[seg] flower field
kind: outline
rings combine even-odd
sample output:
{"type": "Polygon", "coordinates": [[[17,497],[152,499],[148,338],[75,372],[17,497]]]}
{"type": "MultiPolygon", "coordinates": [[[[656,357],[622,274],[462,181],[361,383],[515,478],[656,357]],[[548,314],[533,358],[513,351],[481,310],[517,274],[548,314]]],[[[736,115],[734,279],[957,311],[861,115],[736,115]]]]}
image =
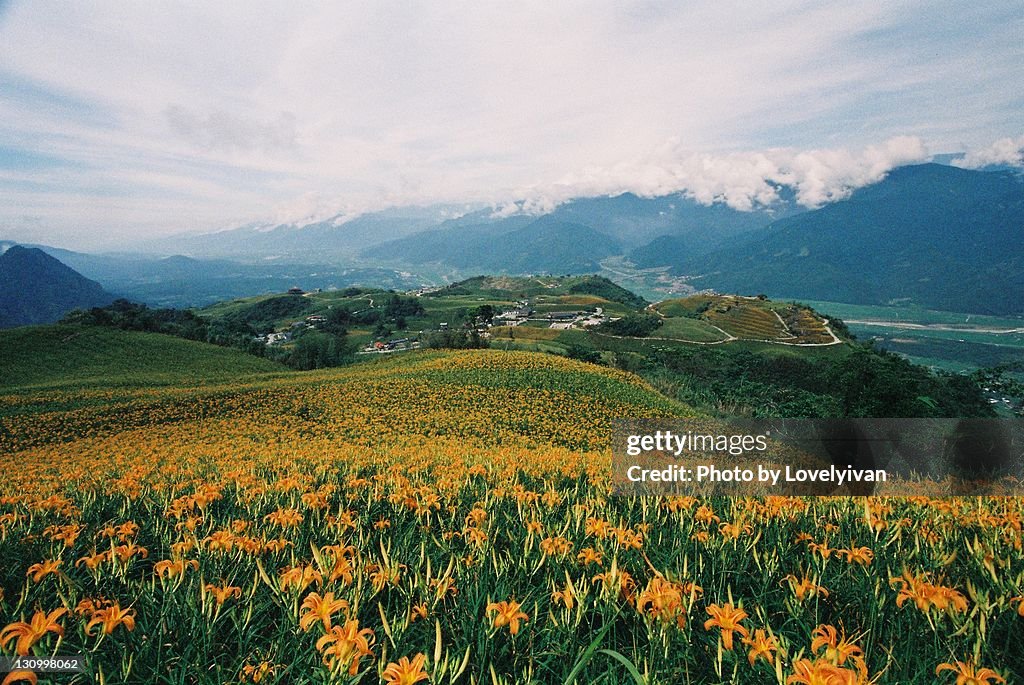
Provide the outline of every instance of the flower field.
{"type": "Polygon", "coordinates": [[[623,498],[610,495],[610,437],[613,418],[687,416],[688,408],[663,398],[633,375],[551,356],[517,352],[420,353],[331,371],[255,376],[224,384],[9,389],[0,398],[0,655],[85,655],[90,672],[54,682],[155,683],[769,683],[813,685],[1024,682],[1024,503],[1021,499],[743,498],[623,498]]]}

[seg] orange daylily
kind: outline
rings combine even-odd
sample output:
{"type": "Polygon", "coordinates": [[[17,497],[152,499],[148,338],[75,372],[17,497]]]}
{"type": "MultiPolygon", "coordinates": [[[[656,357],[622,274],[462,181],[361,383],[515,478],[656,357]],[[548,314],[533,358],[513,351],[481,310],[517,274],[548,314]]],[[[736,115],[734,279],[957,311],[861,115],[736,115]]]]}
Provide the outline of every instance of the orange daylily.
{"type": "Polygon", "coordinates": [[[742,626],[739,622],[747,618],[748,614],[741,608],[736,608],[730,602],[723,605],[712,604],[706,608],[707,613],[713,617],[705,621],[704,628],[709,631],[716,627],[721,629],[723,648],[731,651],[733,647],[733,632],[739,633],[745,637],[749,637],[749,632],[746,627],[742,626]]]}
{"type": "Polygon", "coordinates": [[[680,628],[684,625],[686,614],[686,609],[683,603],[684,593],[683,587],[669,581],[658,575],[651,580],[643,591],[637,596],[636,607],[639,612],[666,622],[674,620],[680,628]]]}
{"type": "Polygon", "coordinates": [[[748,655],[748,661],[752,667],[759,656],[772,664],[773,661],[773,655],[779,648],[777,639],[772,635],[767,634],[765,630],[759,628],[754,631],[753,637],[743,637],[740,642],[750,648],[748,655]]]}
{"type": "Polygon", "coordinates": [[[248,664],[244,665],[239,676],[239,682],[245,682],[260,683],[266,678],[272,675],[280,667],[267,661],[263,661],[258,664],[248,664]]]}
{"type": "Polygon", "coordinates": [[[867,547],[856,547],[852,546],[848,549],[840,549],[836,550],[837,555],[844,556],[849,563],[855,563],[864,566],[870,565],[874,557],[874,551],[867,547]]]}
{"type": "Polygon", "coordinates": [[[38,677],[33,671],[25,670],[17,670],[11,672],[6,675],[0,685],[12,685],[18,682],[26,682],[35,685],[38,683],[38,677]]]}
{"type": "Polygon", "coordinates": [[[226,600],[232,597],[240,598],[242,593],[241,588],[236,586],[231,586],[226,584],[222,587],[218,587],[212,584],[206,584],[204,587],[205,591],[213,595],[219,608],[226,600]]]}
{"type": "Polygon", "coordinates": [[[429,676],[424,669],[425,659],[425,654],[419,653],[410,661],[408,657],[402,657],[398,663],[388,663],[382,674],[382,679],[389,685],[413,685],[423,680],[427,680],[429,676]]]}
{"type": "Polygon", "coordinates": [[[311,592],[302,603],[303,615],[300,620],[300,626],[304,631],[308,631],[310,627],[318,622],[322,623],[325,631],[331,631],[331,619],[336,612],[343,610],[347,612],[349,608],[348,600],[336,599],[333,592],[328,592],[321,597],[318,592],[311,592]]]}
{"type": "Polygon", "coordinates": [[[15,640],[15,653],[20,656],[27,656],[29,651],[46,633],[51,632],[64,636],[64,628],[56,621],[68,612],[66,608],[58,608],[51,612],[37,611],[29,622],[14,622],[5,627],[0,633],[0,646],[6,646],[10,641],[15,640]]]}
{"type": "Polygon", "coordinates": [[[113,553],[120,562],[125,563],[135,556],[138,555],[144,558],[148,558],[148,550],[144,547],[139,546],[133,542],[114,547],[113,553]]]}
{"type": "Polygon", "coordinates": [[[1011,606],[1013,603],[1017,603],[1017,612],[1019,616],[1024,617],[1024,595],[1020,596],[1014,597],[1010,599],[1011,606]]]}
{"type": "Polygon", "coordinates": [[[489,603],[486,608],[486,613],[498,612],[493,620],[493,627],[498,628],[508,625],[511,634],[514,636],[518,633],[520,625],[520,620],[524,621],[529,620],[529,616],[520,610],[521,604],[512,600],[493,603],[489,603]]]}
{"type": "Polygon", "coordinates": [[[580,551],[581,552],[577,555],[577,559],[582,565],[597,564],[599,567],[602,563],[603,557],[602,553],[590,547],[587,547],[580,551]]]}
{"type": "Polygon", "coordinates": [[[359,629],[358,620],[349,620],[342,626],[333,626],[328,634],[320,638],[316,644],[316,649],[321,652],[324,664],[333,670],[344,668],[347,664],[349,675],[355,675],[358,671],[358,661],[364,656],[373,656],[370,647],[374,638],[374,633],[370,628],[359,629]]]}
{"type": "Polygon", "coordinates": [[[840,634],[834,626],[828,625],[819,625],[812,633],[813,639],[811,645],[811,653],[817,653],[821,648],[825,647],[824,659],[830,663],[841,666],[850,658],[859,659],[863,653],[862,649],[847,638],[845,631],[840,634]]]}
{"type": "Polygon", "coordinates": [[[310,565],[281,569],[280,584],[281,589],[285,591],[289,589],[295,589],[299,593],[315,581],[319,586],[322,582],[322,574],[310,565]]]}
{"type": "Polygon", "coordinates": [[[109,551],[102,551],[104,552],[95,553],[78,559],[75,565],[76,568],[84,565],[88,570],[94,570],[109,558],[109,551]]]}
{"type": "Polygon", "coordinates": [[[164,560],[157,562],[154,566],[154,572],[159,577],[166,577],[170,579],[176,578],[184,574],[186,567],[190,567],[194,570],[199,570],[199,564],[197,560],[176,559],[178,560],[164,560]]]}
{"type": "Polygon", "coordinates": [[[787,685],[857,685],[860,680],[859,674],[848,669],[842,668],[824,660],[811,661],[807,659],[800,659],[793,664],[794,674],[786,678],[787,685]]]}
{"type": "Polygon", "coordinates": [[[950,614],[966,612],[969,603],[962,593],[952,588],[929,582],[923,578],[911,576],[909,572],[904,572],[902,577],[893,579],[892,584],[900,583],[901,587],[896,600],[896,606],[901,607],[907,600],[913,600],[918,609],[926,613],[932,608],[950,614]]]}
{"type": "Polygon", "coordinates": [[[419,619],[425,619],[428,615],[428,609],[426,603],[420,603],[411,607],[409,619],[410,623],[414,622],[419,619]]]}
{"type": "Polygon", "coordinates": [[[822,597],[826,598],[830,595],[827,589],[814,583],[810,578],[806,577],[799,579],[794,575],[789,574],[780,582],[788,582],[789,585],[796,599],[801,602],[806,598],[821,594],[822,597]]]}
{"type": "Polygon", "coordinates": [[[971,664],[959,661],[953,663],[943,663],[936,667],[935,674],[937,676],[942,672],[947,670],[956,674],[956,685],[989,685],[997,683],[1006,683],[1006,680],[996,672],[988,668],[978,668],[971,664]]]}
{"type": "Polygon", "coordinates": [[[575,605],[575,599],[573,587],[572,585],[567,583],[563,590],[554,590],[551,595],[551,600],[553,604],[557,604],[560,602],[564,605],[566,609],[571,611],[575,605]]]}
{"type": "Polygon", "coordinates": [[[119,625],[124,625],[128,631],[133,631],[135,627],[135,611],[132,609],[122,609],[118,603],[115,603],[108,608],[95,611],[92,618],[87,624],[85,628],[86,634],[90,634],[93,627],[97,625],[102,625],[102,634],[107,635],[111,634],[119,625]]]}
{"type": "Polygon", "coordinates": [[[26,575],[31,576],[32,583],[39,583],[45,576],[53,574],[58,574],[62,560],[45,560],[42,562],[33,564],[27,570],[26,575]]]}

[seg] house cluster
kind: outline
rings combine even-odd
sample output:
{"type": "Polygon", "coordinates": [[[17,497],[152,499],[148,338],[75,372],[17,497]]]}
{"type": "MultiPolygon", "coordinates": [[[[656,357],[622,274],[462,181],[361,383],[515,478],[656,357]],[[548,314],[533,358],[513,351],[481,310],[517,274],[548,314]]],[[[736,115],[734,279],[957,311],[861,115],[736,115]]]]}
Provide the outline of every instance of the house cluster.
{"type": "Polygon", "coordinates": [[[317,328],[327,322],[326,316],[315,314],[305,318],[304,320],[293,322],[290,326],[288,330],[269,333],[265,335],[255,337],[254,339],[268,346],[281,345],[293,339],[294,335],[300,331],[317,328]]]}
{"type": "Polygon", "coordinates": [[[528,320],[533,311],[530,306],[527,300],[517,302],[515,307],[504,311],[494,316],[492,320],[494,325],[516,326],[528,320]]]}
{"type": "Polygon", "coordinates": [[[417,289],[406,291],[406,294],[419,297],[431,293],[436,292],[442,289],[441,287],[431,286],[429,287],[425,286],[417,289]]]}
{"type": "Polygon", "coordinates": [[[291,333],[286,331],[284,332],[273,332],[263,336],[257,336],[255,340],[263,342],[265,345],[270,346],[283,344],[291,339],[291,333]]]}
{"type": "Polygon", "coordinates": [[[549,312],[545,317],[549,323],[549,328],[563,330],[574,328],[584,328],[598,325],[604,322],[606,318],[601,307],[597,307],[594,312],[578,311],[549,312]]]}
{"type": "Polygon", "coordinates": [[[400,338],[387,341],[376,341],[366,346],[361,352],[362,354],[379,353],[389,353],[418,349],[422,346],[419,341],[406,338],[400,338]]]}
{"type": "Polygon", "coordinates": [[[550,328],[557,329],[565,329],[595,326],[607,320],[602,308],[598,307],[592,312],[579,310],[571,311],[558,311],[542,313],[536,312],[530,305],[528,301],[519,301],[515,307],[504,311],[493,317],[493,326],[518,326],[530,321],[548,322],[550,328]]]}

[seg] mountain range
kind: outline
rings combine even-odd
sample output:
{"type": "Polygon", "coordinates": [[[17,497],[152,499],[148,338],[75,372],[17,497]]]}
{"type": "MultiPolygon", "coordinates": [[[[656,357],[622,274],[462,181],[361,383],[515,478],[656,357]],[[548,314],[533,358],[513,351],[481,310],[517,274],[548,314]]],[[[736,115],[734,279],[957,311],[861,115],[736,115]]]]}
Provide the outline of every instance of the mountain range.
{"type": "Polygon", "coordinates": [[[485,211],[457,221],[448,221],[434,229],[413,234],[364,249],[360,256],[371,260],[419,265],[434,263],[492,273],[534,273],[577,274],[598,271],[600,260],[639,247],[660,236],[667,236],[711,249],[734,237],[749,233],[765,226],[777,217],[797,214],[801,209],[792,201],[783,201],[772,207],[743,213],[721,204],[703,205],[682,195],[642,198],[629,192],[615,196],[572,200],[539,217],[525,214],[497,217],[485,211]],[[478,223],[469,222],[470,218],[482,220],[478,223]]]}
{"type": "Polygon", "coordinates": [[[864,304],[913,304],[934,309],[995,314],[1024,312],[1024,180],[1013,172],[980,172],[933,164],[897,168],[884,181],[857,190],[848,198],[802,214],[776,221],[759,233],[704,254],[664,249],[633,252],[637,261],[644,265],[670,265],[675,273],[691,275],[694,286],[710,288],[723,292],[770,293],[772,297],[790,297],[864,304]]]}
{"type": "Polygon", "coordinates": [[[244,260],[274,258],[287,261],[322,262],[326,259],[352,258],[368,246],[433,228],[445,221],[465,214],[472,208],[450,205],[436,205],[427,207],[397,207],[351,217],[341,214],[309,222],[271,223],[252,223],[236,228],[211,233],[178,235],[146,241],[137,245],[141,250],[156,253],[228,258],[244,260]]]}
{"type": "Polygon", "coordinates": [[[791,188],[778,187],[779,202],[743,212],[721,203],[703,205],[681,194],[649,198],[630,194],[570,200],[540,215],[461,205],[395,208],[354,217],[337,216],[304,224],[254,224],[210,234],[181,236],[139,245],[150,253],[92,255],[44,246],[36,246],[116,294],[160,306],[201,306],[226,298],[282,291],[296,284],[307,289],[369,285],[403,290],[479,273],[514,274],[580,274],[597,272],[608,257],[624,258],[636,267],[679,276],[698,289],[861,304],[908,304],[955,311],[1002,314],[1024,313],[1024,185],[1019,170],[965,170],[941,163],[898,167],[877,183],[857,189],[846,198],[810,211],[796,202],[791,188]]]}

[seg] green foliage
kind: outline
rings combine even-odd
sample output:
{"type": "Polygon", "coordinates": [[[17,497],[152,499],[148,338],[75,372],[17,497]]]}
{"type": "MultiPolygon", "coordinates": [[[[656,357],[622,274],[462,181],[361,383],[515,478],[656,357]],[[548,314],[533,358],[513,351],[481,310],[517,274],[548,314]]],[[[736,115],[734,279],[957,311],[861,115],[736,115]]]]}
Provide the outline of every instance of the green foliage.
{"type": "Polygon", "coordinates": [[[485,348],[489,346],[487,340],[482,338],[477,330],[473,329],[468,330],[462,329],[451,329],[433,332],[424,336],[422,342],[425,347],[443,349],[462,349],[485,348]]]}
{"type": "Polygon", "coordinates": [[[395,293],[391,293],[386,299],[384,305],[384,316],[392,318],[399,317],[408,317],[422,315],[425,311],[422,303],[419,298],[411,296],[405,296],[395,293]]]}
{"type": "Polygon", "coordinates": [[[342,365],[351,361],[354,350],[352,345],[347,343],[344,338],[316,331],[307,331],[296,339],[295,343],[284,361],[289,367],[300,370],[307,370],[324,368],[342,365]]]}
{"type": "Polygon", "coordinates": [[[737,413],[768,417],[981,417],[993,415],[977,382],[963,375],[934,373],[903,358],[868,346],[854,346],[843,356],[815,357],[797,354],[759,354],[750,350],[719,347],[681,348],[657,351],[654,362],[638,371],[663,391],[685,402],[723,413],[737,413]]]}
{"type": "Polygon", "coordinates": [[[568,292],[572,294],[584,294],[597,296],[613,302],[618,302],[636,308],[643,308],[648,304],[646,300],[606,278],[601,276],[590,276],[568,287],[568,292]]]}
{"type": "Polygon", "coordinates": [[[602,332],[612,335],[643,338],[649,336],[662,325],[663,321],[661,317],[655,314],[647,312],[636,312],[627,315],[617,320],[604,323],[598,328],[602,332]]]}
{"type": "Polygon", "coordinates": [[[478,307],[473,313],[474,319],[478,319],[486,323],[490,323],[493,319],[496,313],[494,306],[489,304],[485,304],[478,307]]]}
{"type": "Polygon", "coordinates": [[[209,333],[209,322],[187,310],[167,309],[150,309],[146,305],[134,303],[124,299],[118,299],[106,307],[74,311],[65,316],[60,323],[111,327],[126,330],[160,333],[193,340],[207,341],[209,333]]]}
{"type": "Polygon", "coordinates": [[[599,351],[577,344],[569,344],[566,349],[566,356],[570,358],[597,364],[602,363],[602,357],[599,351]]]}
{"type": "Polygon", "coordinates": [[[260,300],[252,304],[226,314],[224,318],[230,321],[238,323],[245,323],[258,333],[266,333],[274,330],[279,319],[290,317],[300,318],[312,312],[312,304],[310,299],[297,295],[281,295],[260,300]]]}

